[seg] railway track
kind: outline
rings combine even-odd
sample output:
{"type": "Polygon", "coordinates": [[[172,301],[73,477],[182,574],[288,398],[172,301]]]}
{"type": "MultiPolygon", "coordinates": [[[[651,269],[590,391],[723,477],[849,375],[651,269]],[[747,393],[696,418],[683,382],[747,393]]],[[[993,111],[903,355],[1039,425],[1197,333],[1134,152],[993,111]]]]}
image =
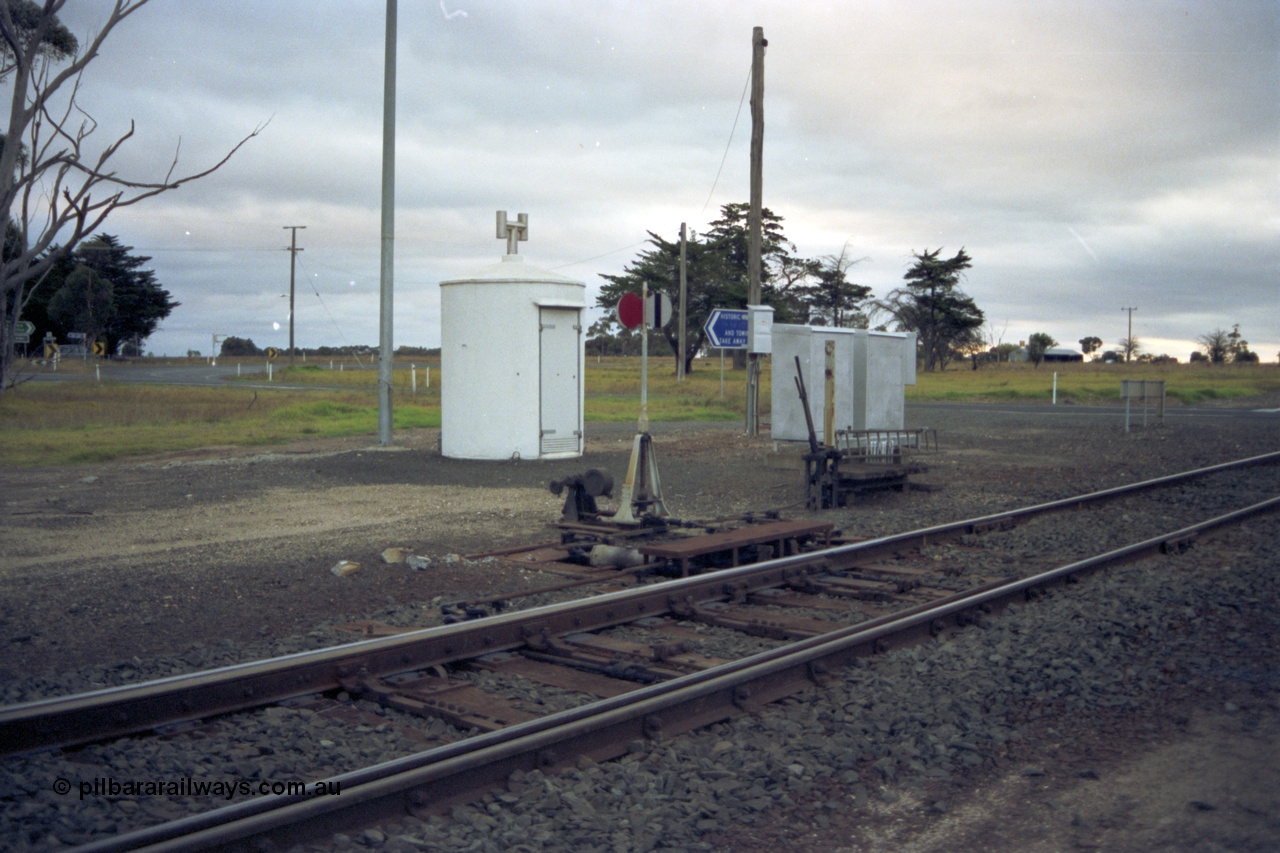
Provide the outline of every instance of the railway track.
{"type": "Polygon", "coordinates": [[[622,755],[634,742],[664,738],[747,711],[836,677],[841,668],[863,656],[958,630],[998,608],[1103,565],[1186,549],[1205,531],[1277,508],[1276,453],[1023,509],[472,621],[362,641],[348,646],[132,686],[0,709],[0,742],[8,753],[67,747],[213,718],[278,701],[339,705],[354,699],[445,723],[455,732],[395,761],[332,776],[293,794],[262,796],[103,842],[91,849],[188,849],[192,846],[235,846],[256,835],[294,841],[301,824],[310,835],[470,800],[520,770],[555,768],[622,755]],[[1088,514],[1089,541],[1055,541],[1055,518],[1088,514]],[[553,700],[538,708],[504,690],[513,682],[534,685],[553,700]],[[1232,507],[1206,518],[1176,517],[1183,505],[1232,507]],[[1023,531],[1009,553],[1001,540],[1016,525],[1023,531]],[[1212,493],[1212,498],[1187,502],[1187,490],[1212,493]],[[316,796],[337,789],[342,796],[316,796]]]}

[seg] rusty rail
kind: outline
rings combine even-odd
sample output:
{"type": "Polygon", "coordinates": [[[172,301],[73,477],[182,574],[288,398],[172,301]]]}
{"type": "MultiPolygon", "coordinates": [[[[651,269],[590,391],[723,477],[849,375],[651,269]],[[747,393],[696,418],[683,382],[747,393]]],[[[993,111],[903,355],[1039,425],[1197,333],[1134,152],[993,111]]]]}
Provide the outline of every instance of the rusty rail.
{"type": "Polygon", "coordinates": [[[428,805],[435,807],[469,799],[502,782],[515,770],[549,769],[573,763],[580,755],[602,760],[622,754],[630,742],[682,733],[758,707],[832,678],[835,670],[888,648],[907,645],[961,624],[965,612],[1007,605],[1037,588],[1061,582],[1084,572],[1168,550],[1169,543],[1186,541],[1215,528],[1280,507],[1280,496],[1214,518],[1021,579],[996,583],[904,612],[841,629],[717,667],[418,754],[314,784],[341,787],[341,797],[311,795],[266,797],[128,834],[82,848],[86,851],[144,850],[243,849],[251,840],[258,845],[296,844],[304,837],[313,838],[354,825],[392,819],[428,805]]]}
{"type": "Polygon", "coordinates": [[[582,601],[557,604],[272,659],[147,682],[0,708],[0,753],[8,754],[83,744],[278,702],[291,697],[337,690],[357,684],[359,679],[427,668],[526,645],[530,638],[601,629],[724,597],[727,591],[750,592],[791,582],[818,571],[1005,524],[1037,514],[1080,506],[1227,470],[1280,461],[1279,451],[1046,503],[823,550],[599,596],[582,601]]]}

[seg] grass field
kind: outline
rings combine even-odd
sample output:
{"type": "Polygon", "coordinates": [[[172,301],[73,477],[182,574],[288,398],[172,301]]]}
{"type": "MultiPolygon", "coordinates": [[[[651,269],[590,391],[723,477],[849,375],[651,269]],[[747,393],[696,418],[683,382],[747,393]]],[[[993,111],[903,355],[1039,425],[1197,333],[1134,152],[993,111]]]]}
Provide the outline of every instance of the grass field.
{"type": "Polygon", "coordinates": [[[1165,380],[1167,399],[1185,405],[1217,400],[1280,394],[1280,365],[1169,365],[1084,363],[1080,364],[1042,364],[1038,369],[1026,364],[1010,364],[974,371],[967,368],[931,373],[919,372],[917,386],[907,388],[907,401],[1000,401],[1051,402],[1056,372],[1057,378],[1057,400],[1058,404],[1103,405],[1118,403],[1121,379],[1165,380]]]}
{"type": "MultiPolygon", "coordinates": [[[[376,369],[326,363],[275,369],[273,380],[292,388],[254,389],[244,382],[209,388],[94,382],[92,368],[81,368],[84,381],[28,382],[0,396],[0,465],[13,467],[82,463],[209,446],[268,446],[306,437],[377,435],[376,369]]],[[[1186,405],[1206,401],[1280,394],[1280,369],[1275,365],[1218,366],[1198,365],[1086,365],[1007,365],[975,371],[965,368],[918,375],[918,384],[907,388],[908,401],[1009,401],[1050,403],[1056,371],[1058,404],[1118,404],[1120,379],[1164,379],[1170,401],[1186,405]]],[[[722,386],[718,359],[700,361],[685,382],[676,382],[671,358],[653,358],[649,370],[649,416],[654,421],[741,421],[745,407],[745,372],[727,369],[722,386]]],[[[587,360],[585,379],[585,419],[590,422],[627,422],[638,417],[640,386],[640,359],[587,360]]],[[[438,362],[420,360],[415,366],[396,364],[394,426],[397,430],[440,426],[440,372],[438,362]]],[[[771,374],[766,365],[762,378],[762,413],[769,409],[771,374]]],[[[260,380],[261,361],[244,364],[242,379],[260,380]]]]}

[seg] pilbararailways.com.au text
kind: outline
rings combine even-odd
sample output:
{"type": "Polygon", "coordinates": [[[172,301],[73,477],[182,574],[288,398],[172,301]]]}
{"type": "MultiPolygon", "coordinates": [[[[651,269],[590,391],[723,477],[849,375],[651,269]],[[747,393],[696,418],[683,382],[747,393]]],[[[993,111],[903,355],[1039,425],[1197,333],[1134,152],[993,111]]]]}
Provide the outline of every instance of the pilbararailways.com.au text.
{"type": "Polygon", "coordinates": [[[130,779],[122,781],[109,777],[98,777],[73,784],[64,778],[57,778],[52,787],[56,794],[65,795],[77,788],[81,800],[91,797],[136,797],[171,796],[215,797],[230,800],[235,796],[268,795],[303,796],[341,795],[341,781],[323,781],[311,783],[300,781],[267,781],[236,779],[212,780],[187,776],[174,780],[152,779],[130,779]]]}

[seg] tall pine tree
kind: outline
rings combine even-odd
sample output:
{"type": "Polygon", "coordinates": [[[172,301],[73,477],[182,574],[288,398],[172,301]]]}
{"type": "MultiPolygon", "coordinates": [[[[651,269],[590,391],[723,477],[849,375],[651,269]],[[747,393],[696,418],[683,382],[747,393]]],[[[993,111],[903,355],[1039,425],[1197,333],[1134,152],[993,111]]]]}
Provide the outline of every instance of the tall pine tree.
{"type": "Polygon", "coordinates": [[[883,299],[875,302],[875,309],[893,317],[899,330],[916,332],[927,370],[944,369],[955,353],[955,346],[969,338],[985,321],[985,316],[972,299],[958,287],[963,272],[972,266],[972,260],[963,248],[952,258],[942,258],[941,248],[914,254],[916,261],[904,276],[907,284],[892,291],[883,299]]]}

